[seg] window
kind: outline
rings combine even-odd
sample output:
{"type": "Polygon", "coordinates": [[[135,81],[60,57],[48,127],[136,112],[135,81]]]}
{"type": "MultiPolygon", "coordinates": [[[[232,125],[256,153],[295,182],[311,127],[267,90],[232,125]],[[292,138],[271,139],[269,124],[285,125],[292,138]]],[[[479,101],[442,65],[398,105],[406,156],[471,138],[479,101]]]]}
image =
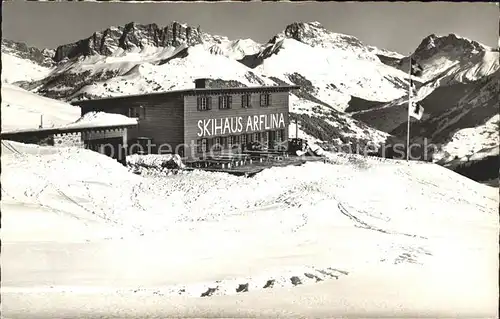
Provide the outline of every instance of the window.
{"type": "Polygon", "coordinates": [[[203,153],[207,151],[208,150],[207,139],[201,139],[197,141],[197,152],[199,153],[203,153]]]}
{"type": "Polygon", "coordinates": [[[229,109],[231,108],[232,98],[231,96],[219,96],[219,109],[229,109]]]}
{"type": "Polygon", "coordinates": [[[214,144],[213,149],[216,151],[221,149],[221,141],[220,137],[216,137],[215,139],[214,137],[214,144]]]}
{"type": "Polygon", "coordinates": [[[262,107],[266,107],[271,105],[271,94],[267,93],[266,93],[260,95],[260,104],[262,107]]]}
{"type": "Polygon", "coordinates": [[[253,142],[260,142],[260,135],[258,132],[253,134],[253,139],[252,137],[253,142]]]}
{"type": "Polygon", "coordinates": [[[287,148],[287,142],[288,141],[284,140],[285,134],[285,130],[281,129],[283,130],[277,130],[276,133],[276,142],[278,150],[286,150],[287,148]]]}
{"type": "Polygon", "coordinates": [[[221,137],[221,146],[223,149],[227,148],[228,142],[228,138],[226,137],[221,137]]]}
{"type": "Polygon", "coordinates": [[[198,97],[197,100],[197,108],[200,112],[201,111],[211,110],[211,103],[212,105],[211,97],[198,97]]]}
{"type": "Polygon", "coordinates": [[[244,145],[246,145],[247,141],[247,136],[246,134],[242,134],[240,137],[240,143],[244,145]]]}
{"type": "Polygon", "coordinates": [[[135,107],[130,107],[128,111],[128,117],[142,119],[146,118],[145,117],[145,108],[142,106],[133,106],[135,107]]]}
{"type": "Polygon", "coordinates": [[[263,132],[261,133],[261,137],[263,141],[263,142],[267,142],[269,139],[269,132],[265,131],[267,132],[263,132]]]}
{"type": "Polygon", "coordinates": [[[281,142],[282,140],[282,131],[280,130],[278,130],[274,133],[277,135],[275,135],[276,137],[275,138],[277,142],[281,142]]]}
{"type": "Polygon", "coordinates": [[[251,107],[251,95],[249,94],[245,94],[241,96],[241,102],[242,108],[247,108],[251,107]]]}

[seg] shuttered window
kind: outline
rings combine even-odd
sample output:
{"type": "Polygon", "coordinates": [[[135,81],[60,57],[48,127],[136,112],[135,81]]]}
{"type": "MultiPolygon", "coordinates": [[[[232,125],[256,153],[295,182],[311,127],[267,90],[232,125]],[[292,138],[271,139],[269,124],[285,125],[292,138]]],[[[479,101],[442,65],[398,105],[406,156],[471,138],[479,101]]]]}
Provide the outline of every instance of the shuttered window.
{"type": "Polygon", "coordinates": [[[274,133],[276,134],[275,138],[277,142],[281,142],[282,140],[282,131],[280,130],[278,130],[274,133]]]}
{"type": "Polygon", "coordinates": [[[215,151],[220,150],[222,146],[221,144],[221,140],[220,137],[216,137],[215,139],[214,137],[214,141],[213,150],[215,151]]]}
{"type": "Polygon", "coordinates": [[[263,107],[267,107],[271,105],[271,94],[267,93],[264,93],[260,95],[260,105],[263,107]]]}
{"type": "Polygon", "coordinates": [[[128,117],[142,119],[144,119],[146,114],[145,109],[144,107],[140,106],[133,106],[135,107],[130,107],[128,111],[128,117]]]}
{"type": "Polygon", "coordinates": [[[251,95],[249,94],[245,94],[241,96],[241,102],[242,108],[250,108],[251,106],[251,95]]]}
{"type": "Polygon", "coordinates": [[[202,96],[197,98],[197,109],[200,111],[212,110],[212,101],[211,97],[206,97],[202,96]]]}
{"type": "Polygon", "coordinates": [[[197,152],[199,153],[203,153],[209,150],[208,149],[207,139],[201,139],[197,141],[197,152]]]}
{"type": "Polygon", "coordinates": [[[232,96],[219,96],[219,109],[229,109],[231,108],[232,100],[232,96]]]}

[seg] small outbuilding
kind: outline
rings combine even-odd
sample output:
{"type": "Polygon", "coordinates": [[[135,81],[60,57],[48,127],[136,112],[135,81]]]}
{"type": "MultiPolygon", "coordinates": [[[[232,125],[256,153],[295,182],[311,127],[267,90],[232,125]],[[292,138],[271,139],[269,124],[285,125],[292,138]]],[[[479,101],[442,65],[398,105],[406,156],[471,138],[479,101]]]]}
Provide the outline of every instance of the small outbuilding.
{"type": "Polygon", "coordinates": [[[61,147],[75,147],[84,148],[99,152],[115,159],[124,164],[126,160],[128,145],[128,131],[136,129],[137,123],[136,119],[126,117],[114,114],[96,113],[90,113],[73,123],[60,127],[27,129],[12,131],[2,132],[0,136],[2,140],[8,140],[30,144],[34,144],[61,147]]]}

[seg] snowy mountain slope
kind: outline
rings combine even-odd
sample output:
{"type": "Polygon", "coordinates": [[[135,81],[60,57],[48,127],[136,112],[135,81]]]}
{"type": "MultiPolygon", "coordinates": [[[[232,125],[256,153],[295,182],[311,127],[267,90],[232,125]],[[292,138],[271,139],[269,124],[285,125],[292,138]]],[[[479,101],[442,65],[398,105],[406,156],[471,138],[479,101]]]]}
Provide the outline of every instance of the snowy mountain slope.
{"type": "Polygon", "coordinates": [[[314,48],[319,48],[332,49],[335,51],[341,52],[348,56],[354,56],[359,59],[375,62],[379,60],[372,53],[372,49],[363,44],[360,40],[352,36],[338,33],[331,32],[322,26],[319,22],[315,21],[316,22],[302,23],[293,23],[289,25],[270,42],[276,43],[277,39],[290,38],[314,48]]]}
{"type": "Polygon", "coordinates": [[[232,41],[224,37],[218,37],[215,41],[213,35],[211,40],[208,35],[204,38],[208,40],[204,44],[205,48],[212,54],[219,55],[223,55],[232,59],[239,60],[248,55],[254,54],[260,51],[262,45],[256,42],[251,39],[240,39],[232,41]]]}
{"type": "MultiPolygon", "coordinates": [[[[499,69],[499,53],[497,49],[493,49],[478,42],[464,38],[454,34],[439,36],[432,34],[424,39],[413,53],[413,57],[423,68],[423,73],[421,79],[425,82],[429,81],[438,82],[440,86],[456,83],[456,82],[463,83],[471,82],[493,73],[499,69]]],[[[401,69],[408,70],[408,58],[403,58],[400,65],[401,69]]]]}
{"type": "Polygon", "coordinates": [[[258,78],[247,68],[236,61],[229,58],[223,55],[215,55],[206,51],[203,45],[196,45],[183,50],[185,54],[169,61],[163,64],[141,63],[126,72],[121,72],[112,79],[91,85],[87,86],[76,92],[70,98],[76,98],[83,93],[95,96],[107,96],[131,94],[147,93],[177,89],[186,89],[193,88],[195,78],[210,78],[228,80],[236,80],[247,86],[270,85],[274,83],[269,80],[258,78]]]}
{"type": "Polygon", "coordinates": [[[26,44],[8,40],[2,39],[1,55],[2,63],[2,68],[1,73],[2,83],[12,83],[20,81],[31,82],[46,77],[51,71],[54,65],[54,61],[50,58],[54,55],[54,50],[45,49],[41,50],[37,48],[27,46],[26,44]]]}
{"type": "Polygon", "coordinates": [[[48,68],[35,63],[28,59],[24,59],[13,55],[7,54],[2,52],[1,56],[2,62],[1,79],[2,83],[12,83],[20,81],[24,81],[29,82],[37,80],[44,78],[51,72],[51,68],[48,68]]]}
{"type": "MultiPolygon", "coordinates": [[[[422,106],[429,111],[426,117],[412,125],[412,129],[415,133],[414,140],[418,141],[424,138],[448,151],[450,159],[456,157],[466,160],[465,155],[471,156],[486,147],[491,147],[499,144],[498,134],[468,135],[475,130],[484,131],[485,126],[494,132],[497,120],[500,91],[500,70],[495,73],[471,84],[457,84],[437,89],[427,97],[421,101],[422,106]],[[447,147],[448,143],[453,143],[457,136],[466,137],[461,142],[468,151],[464,155],[463,148],[447,147]],[[461,131],[468,132],[464,135],[460,134],[461,131]]],[[[397,136],[403,136],[406,132],[405,123],[394,129],[391,133],[397,136]]]]}
{"type": "Polygon", "coordinates": [[[75,121],[80,117],[80,108],[64,102],[43,97],[20,88],[11,84],[3,83],[1,88],[2,96],[1,106],[2,128],[2,132],[13,131],[25,129],[35,129],[39,127],[41,120],[43,120],[43,128],[65,125],[75,121]],[[41,119],[41,114],[44,117],[41,119]]]}
{"type": "Polygon", "coordinates": [[[259,74],[286,79],[288,74],[297,74],[301,77],[307,79],[317,90],[315,97],[339,110],[345,110],[351,95],[377,101],[387,102],[403,95],[406,74],[382,63],[371,50],[354,37],[330,32],[316,22],[289,25],[284,31],[276,36],[257,54],[245,57],[241,62],[252,68],[259,74]],[[314,63],[296,63],[299,61],[314,61],[314,63]]]}
{"type": "Polygon", "coordinates": [[[48,68],[54,67],[53,55],[54,57],[55,50],[51,49],[41,49],[27,46],[25,43],[13,41],[6,39],[2,39],[1,50],[2,53],[12,56],[15,56],[21,59],[28,60],[38,65],[48,68]]]}
{"type": "MultiPolygon", "coordinates": [[[[494,116],[498,114],[498,110],[500,91],[500,69],[495,74],[485,77],[477,82],[468,90],[462,95],[456,94],[459,99],[455,102],[450,96],[447,98],[448,106],[442,95],[440,96],[436,93],[440,99],[438,104],[441,104],[439,108],[435,107],[430,109],[430,115],[427,121],[417,122],[417,126],[425,123],[427,134],[431,133],[433,140],[441,142],[446,139],[455,131],[463,128],[472,127],[483,124],[494,116]]],[[[438,103],[433,103],[425,100],[423,102],[429,104],[437,105],[438,103]]],[[[427,100],[433,98],[432,94],[428,96],[427,100]]]]}
{"type": "MultiPolygon", "coordinates": [[[[438,36],[432,35],[424,39],[415,52],[414,57],[423,66],[424,72],[414,101],[418,101],[424,108],[425,112],[422,121],[413,121],[412,128],[412,140],[416,142],[421,141],[425,138],[439,147],[450,151],[447,156],[435,154],[443,161],[452,160],[457,157],[465,161],[464,152],[470,157],[478,150],[498,144],[498,135],[484,134],[477,139],[470,136],[470,141],[462,141],[466,146],[467,151],[447,146],[461,130],[468,130],[483,125],[492,119],[498,112],[500,89],[500,77],[499,55],[498,51],[473,41],[451,34],[447,36],[438,36]]],[[[388,103],[371,104],[366,101],[346,109],[353,117],[366,123],[371,126],[399,137],[404,137],[406,133],[407,109],[407,97],[403,97],[388,103]]],[[[408,58],[403,58],[398,66],[408,64],[408,58]]]]}
{"type": "Polygon", "coordinates": [[[447,163],[451,162],[456,159],[463,162],[480,159],[484,157],[499,155],[499,146],[500,116],[497,114],[491,118],[483,125],[461,129],[453,133],[450,139],[444,145],[439,153],[435,155],[435,160],[447,163]]]}
{"type": "MultiPolygon", "coordinates": [[[[472,157],[490,156],[488,152],[483,153],[483,150],[498,147],[499,143],[497,120],[500,90],[499,83],[499,71],[474,83],[462,84],[455,84],[443,87],[439,87],[419,102],[424,107],[425,111],[423,118],[419,121],[412,119],[411,130],[411,143],[422,145],[433,145],[437,146],[437,152],[433,156],[433,160],[446,165],[456,162],[465,163],[472,157]]],[[[390,106],[384,105],[372,110],[353,114],[354,118],[370,124],[380,130],[389,132],[396,137],[405,140],[407,131],[407,103],[394,103],[390,106]]]]}
{"type": "Polygon", "coordinates": [[[381,55],[383,57],[395,59],[399,60],[405,57],[405,56],[397,52],[395,52],[372,46],[367,46],[368,50],[376,55],[380,59],[381,55]]]}

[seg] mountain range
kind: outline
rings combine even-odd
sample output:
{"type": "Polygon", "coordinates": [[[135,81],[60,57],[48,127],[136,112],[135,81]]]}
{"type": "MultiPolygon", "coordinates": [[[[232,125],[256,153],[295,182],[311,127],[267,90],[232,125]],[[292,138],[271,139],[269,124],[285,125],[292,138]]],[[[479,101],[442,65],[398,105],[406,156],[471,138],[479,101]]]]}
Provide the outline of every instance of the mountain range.
{"type": "MultiPolygon", "coordinates": [[[[299,22],[288,25],[266,43],[258,43],[250,39],[231,40],[223,36],[205,33],[201,28],[175,22],[163,27],[153,24],[138,24],[133,22],[122,26],[115,26],[94,33],[87,38],[51,49],[34,48],[14,41],[2,40],[2,82],[12,84],[42,96],[67,102],[84,99],[192,88],[195,78],[212,78],[224,86],[246,86],[296,84],[302,87],[290,97],[291,114],[292,120],[298,120],[302,135],[330,149],[338,149],[346,145],[363,147],[369,143],[379,146],[406,139],[409,56],[364,44],[355,37],[330,31],[317,22],[299,22]]],[[[419,121],[412,121],[411,132],[412,143],[432,143],[438,146],[432,160],[444,165],[457,167],[473,160],[477,162],[498,155],[498,105],[500,72],[498,48],[492,48],[454,34],[444,35],[432,34],[423,39],[411,55],[423,68],[423,75],[412,79],[416,86],[416,100],[425,108],[424,117],[419,121]]]]}

